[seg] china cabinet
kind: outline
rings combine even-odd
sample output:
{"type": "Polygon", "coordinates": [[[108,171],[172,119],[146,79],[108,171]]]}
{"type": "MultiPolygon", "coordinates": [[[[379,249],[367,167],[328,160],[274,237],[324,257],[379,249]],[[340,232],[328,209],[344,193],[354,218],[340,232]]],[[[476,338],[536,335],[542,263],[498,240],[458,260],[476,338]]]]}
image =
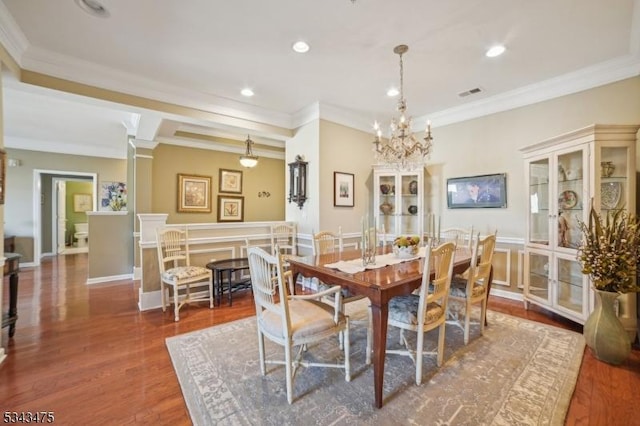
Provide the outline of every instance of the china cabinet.
{"type": "Polygon", "coordinates": [[[525,161],[526,221],[524,275],[524,293],[525,309],[531,302],[579,323],[584,323],[593,308],[594,300],[587,276],[582,274],[580,265],[577,259],[577,250],[581,241],[580,221],[587,222],[591,203],[601,214],[622,208],[635,213],[635,156],[636,134],[640,126],[634,125],[593,125],[571,132],[522,149],[525,161]]]}
{"type": "Polygon", "coordinates": [[[410,171],[402,171],[374,166],[374,176],[373,187],[374,199],[373,208],[378,228],[384,227],[387,241],[401,235],[423,235],[423,225],[425,214],[423,181],[424,177],[424,170],[410,171]]]}

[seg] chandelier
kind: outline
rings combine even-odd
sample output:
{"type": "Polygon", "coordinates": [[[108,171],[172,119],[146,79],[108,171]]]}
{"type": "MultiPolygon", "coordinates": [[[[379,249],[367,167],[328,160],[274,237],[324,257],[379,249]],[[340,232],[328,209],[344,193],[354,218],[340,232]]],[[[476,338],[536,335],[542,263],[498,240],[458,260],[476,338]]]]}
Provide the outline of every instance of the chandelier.
{"type": "Polygon", "coordinates": [[[239,160],[241,165],[248,168],[252,168],[258,164],[258,156],[254,155],[252,149],[252,144],[255,143],[251,140],[249,134],[246,141],[246,151],[244,155],[241,155],[239,160]]]}
{"type": "Polygon", "coordinates": [[[398,102],[397,109],[400,113],[399,119],[393,118],[390,125],[390,136],[387,142],[382,140],[382,132],[377,121],[373,124],[376,135],[373,143],[375,156],[377,163],[393,167],[402,170],[414,170],[423,167],[431,152],[433,139],[431,134],[430,121],[427,122],[426,133],[425,137],[421,140],[416,137],[412,132],[411,127],[411,117],[405,117],[406,105],[403,89],[403,62],[402,55],[408,51],[408,45],[397,45],[393,51],[400,56],[400,98],[398,102]]]}

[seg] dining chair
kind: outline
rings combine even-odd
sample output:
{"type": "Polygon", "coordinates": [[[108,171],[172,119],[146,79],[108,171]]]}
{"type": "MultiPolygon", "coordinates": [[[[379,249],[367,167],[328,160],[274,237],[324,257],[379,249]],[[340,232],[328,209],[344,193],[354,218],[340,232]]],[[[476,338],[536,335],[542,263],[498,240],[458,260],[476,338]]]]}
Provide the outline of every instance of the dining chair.
{"type": "Polygon", "coordinates": [[[295,283],[289,269],[288,258],[297,255],[297,227],[295,223],[289,222],[279,222],[271,225],[271,230],[270,234],[271,242],[271,254],[275,256],[277,248],[279,256],[281,256],[285,277],[289,285],[289,294],[295,294],[295,283]]]}
{"type": "Polygon", "coordinates": [[[448,323],[456,325],[463,329],[464,333],[464,345],[468,344],[469,339],[471,310],[474,304],[480,304],[480,334],[483,335],[486,321],[487,302],[488,298],[493,255],[496,243],[497,232],[482,238],[478,237],[474,239],[472,250],[471,265],[469,269],[461,275],[453,277],[450,292],[450,299],[459,302],[464,306],[464,322],[459,317],[459,311],[453,311],[450,305],[448,323]]]}
{"type": "MultiPolygon", "coordinates": [[[[339,227],[337,234],[330,231],[321,231],[317,233],[313,233],[313,256],[336,253],[342,252],[343,248],[343,241],[341,227],[339,227]]],[[[344,305],[364,298],[364,296],[353,294],[348,288],[342,288],[341,293],[341,301],[339,305],[340,312],[344,312],[344,305]]],[[[332,287],[333,283],[320,281],[318,285],[318,291],[325,291],[332,287]]],[[[340,347],[343,348],[343,335],[339,335],[340,341],[340,347]]]]}
{"type": "Polygon", "coordinates": [[[293,400],[293,378],[298,367],[323,367],[344,369],[346,382],[351,381],[350,368],[349,318],[339,310],[341,299],[339,286],[335,286],[326,291],[308,295],[287,295],[283,277],[281,256],[270,254],[258,247],[250,247],[248,251],[251,279],[256,310],[260,366],[262,375],[266,375],[266,364],[285,364],[286,390],[289,405],[293,400]],[[307,345],[344,332],[344,360],[340,363],[323,363],[304,360],[302,355],[309,349],[307,345]],[[285,361],[272,359],[266,360],[264,337],[284,347],[285,361]],[[327,296],[334,296],[333,308],[318,299],[327,296]],[[293,351],[297,347],[297,352],[294,357],[293,351]]]}
{"type": "MultiPolygon", "coordinates": [[[[447,306],[453,268],[453,263],[456,247],[453,242],[446,242],[433,249],[427,244],[423,268],[422,279],[419,294],[412,294],[393,297],[389,302],[388,315],[388,325],[400,329],[400,343],[405,349],[387,349],[385,354],[395,354],[408,356],[413,360],[416,367],[415,374],[416,385],[420,385],[422,380],[422,364],[424,355],[436,355],[437,367],[441,367],[444,356],[445,331],[447,306]],[[439,327],[437,351],[424,351],[424,339],[425,333],[439,327]],[[415,350],[413,349],[404,334],[405,330],[413,331],[417,333],[415,350]],[[434,269],[434,279],[430,280],[431,270],[434,269]]],[[[367,344],[367,352],[370,352],[370,340],[367,344]]]]}
{"type": "Polygon", "coordinates": [[[439,236],[441,242],[447,242],[451,241],[456,243],[457,247],[466,248],[470,254],[472,248],[473,232],[473,225],[468,229],[466,229],[457,227],[447,228],[441,231],[439,236]]]}
{"type": "Polygon", "coordinates": [[[211,308],[213,308],[214,299],[213,294],[212,271],[205,267],[191,265],[190,257],[188,229],[160,228],[156,232],[157,254],[158,259],[161,285],[161,304],[164,312],[168,303],[166,299],[166,286],[170,286],[173,292],[174,312],[175,321],[179,321],[179,311],[182,306],[189,303],[208,300],[211,308]],[[192,289],[207,285],[208,289],[207,296],[191,294],[192,289]]]}

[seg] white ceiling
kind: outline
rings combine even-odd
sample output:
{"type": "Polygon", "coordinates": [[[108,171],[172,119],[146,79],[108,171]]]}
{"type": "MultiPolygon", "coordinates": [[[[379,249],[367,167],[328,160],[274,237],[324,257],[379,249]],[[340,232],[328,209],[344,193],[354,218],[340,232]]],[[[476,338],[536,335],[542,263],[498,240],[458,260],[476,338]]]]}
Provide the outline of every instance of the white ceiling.
{"type": "MultiPolygon", "coordinates": [[[[386,96],[387,88],[399,85],[399,62],[392,48],[400,43],[410,45],[404,58],[405,76],[404,81],[408,110],[421,125],[431,118],[437,141],[437,126],[585,89],[640,74],[640,0],[351,0],[181,0],[100,0],[111,15],[105,19],[88,15],[71,0],[0,0],[0,40],[23,69],[104,88],[288,129],[295,128],[311,116],[327,118],[369,131],[374,120],[387,124],[395,109],[395,100],[386,96]],[[486,49],[497,42],[507,47],[505,55],[492,59],[483,56],[486,49]],[[293,52],[290,45],[299,38],[308,42],[312,49],[304,56],[293,52]],[[243,86],[252,88],[256,96],[247,99],[239,94],[243,86]],[[478,87],[483,92],[462,98],[457,94],[478,87]]],[[[193,143],[173,135],[177,129],[221,138],[243,140],[250,131],[258,143],[280,145],[286,137],[277,132],[257,131],[211,117],[195,119],[92,100],[26,85],[5,77],[5,146],[76,153],[92,152],[107,157],[124,157],[127,131],[141,139],[156,139],[172,143],[193,143]]]]}

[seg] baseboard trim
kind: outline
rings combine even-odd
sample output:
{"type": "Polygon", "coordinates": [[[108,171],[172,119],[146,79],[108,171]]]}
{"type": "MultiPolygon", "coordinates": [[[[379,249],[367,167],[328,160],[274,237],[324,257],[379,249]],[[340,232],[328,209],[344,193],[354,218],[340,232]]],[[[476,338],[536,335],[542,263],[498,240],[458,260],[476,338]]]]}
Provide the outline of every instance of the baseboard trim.
{"type": "Polygon", "coordinates": [[[516,293],[499,289],[492,287],[490,291],[490,296],[496,296],[508,299],[519,301],[523,301],[523,295],[520,293],[516,293]]]}
{"type": "Polygon", "coordinates": [[[150,292],[143,292],[142,289],[139,289],[139,299],[138,306],[140,311],[144,311],[161,308],[162,306],[161,299],[161,291],[159,290],[154,291],[150,292]]]}
{"type": "Polygon", "coordinates": [[[102,277],[92,278],[88,278],[86,284],[90,285],[94,284],[123,280],[132,280],[132,274],[123,274],[121,275],[108,276],[102,277]]]}

